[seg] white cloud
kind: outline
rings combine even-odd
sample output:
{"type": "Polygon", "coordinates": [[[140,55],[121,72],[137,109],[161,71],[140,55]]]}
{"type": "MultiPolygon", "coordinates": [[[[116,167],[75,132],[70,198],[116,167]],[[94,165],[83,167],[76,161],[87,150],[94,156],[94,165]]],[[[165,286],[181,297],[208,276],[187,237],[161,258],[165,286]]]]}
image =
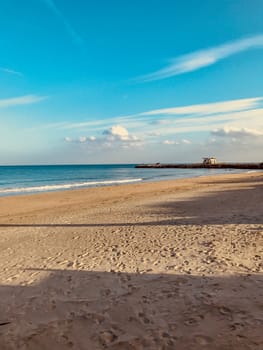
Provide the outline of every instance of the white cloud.
{"type": "Polygon", "coordinates": [[[117,126],[112,126],[112,127],[104,131],[103,134],[107,136],[110,139],[118,139],[122,141],[126,141],[129,140],[129,134],[127,129],[119,125],[115,125],[117,126]]]}
{"type": "Polygon", "coordinates": [[[191,144],[191,141],[190,141],[186,139],[183,139],[179,141],[171,140],[164,140],[162,143],[165,145],[187,145],[191,144]]]}
{"type": "Polygon", "coordinates": [[[217,129],[213,130],[211,133],[212,135],[222,137],[236,138],[253,137],[258,137],[263,136],[263,131],[261,131],[254,129],[245,128],[223,127],[225,128],[217,129]]]}
{"type": "Polygon", "coordinates": [[[23,77],[23,74],[21,72],[14,70],[8,68],[0,67],[0,71],[4,72],[5,73],[18,76],[23,77]]]}
{"type": "Polygon", "coordinates": [[[179,145],[180,143],[176,141],[170,140],[164,140],[163,143],[165,145],[179,145]]]}
{"type": "Polygon", "coordinates": [[[94,136],[87,136],[89,137],[84,136],[80,136],[78,139],[79,144],[80,143],[93,142],[97,141],[96,140],[96,137],[94,136]]]}
{"type": "Polygon", "coordinates": [[[186,139],[182,139],[181,143],[182,141],[182,144],[191,144],[191,141],[186,139]]]}
{"type": "Polygon", "coordinates": [[[25,105],[37,103],[47,99],[47,97],[45,96],[30,95],[26,95],[24,96],[16,97],[5,99],[0,99],[0,108],[10,107],[20,105],[25,105]]]}
{"type": "Polygon", "coordinates": [[[246,38],[245,38],[230,42],[214,47],[197,51],[186,55],[180,56],[172,60],[170,64],[163,68],[159,70],[139,78],[140,81],[148,81],[159,80],[182,74],[190,72],[212,65],[221,60],[237,53],[251,49],[262,48],[263,46],[263,35],[258,35],[246,38]]]}
{"type": "Polygon", "coordinates": [[[121,144],[120,147],[123,149],[130,149],[143,147],[143,143],[139,141],[140,142],[136,142],[132,141],[134,142],[126,142],[121,144]]]}
{"type": "Polygon", "coordinates": [[[137,142],[141,140],[136,136],[134,135],[130,135],[127,129],[126,128],[119,125],[115,125],[117,126],[113,126],[108,129],[104,130],[103,135],[105,135],[108,140],[111,141],[133,142],[137,142]]]}
{"type": "Polygon", "coordinates": [[[80,136],[78,139],[78,140],[80,143],[84,143],[87,142],[87,137],[83,136],[80,136]]]}
{"type": "Polygon", "coordinates": [[[153,132],[148,132],[147,135],[152,137],[156,137],[161,136],[161,133],[157,131],[151,131],[153,132]]]}
{"type": "Polygon", "coordinates": [[[219,157],[220,155],[229,160],[240,159],[240,161],[246,161],[254,159],[254,161],[261,161],[262,156],[263,136],[263,129],[258,129],[244,128],[224,126],[224,127],[211,131],[210,136],[207,141],[204,145],[205,148],[210,150],[211,152],[219,157]]]}
{"type": "Polygon", "coordinates": [[[83,143],[94,142],[96,141],[96,137],[94,136],[80,136],[77,138],[65,137],[64,140],[65,142],[74,143],[83,143]]]}
{"type": "Polygon", "coordinates": [[[74,143],[89,144],[91,147],[93,143],[95,148],[96,146],[96,150],[101,149],[109,149],[118,148],[127,149],[137,147],[141,147],[143,144],[141,139],[134,135],[130,135],[127,129],[119,125],[115,125],[103,131],[101,137],[89,136],[81,136],[77,138],[65,137],[64,140],[65,142],[74,143]]]}

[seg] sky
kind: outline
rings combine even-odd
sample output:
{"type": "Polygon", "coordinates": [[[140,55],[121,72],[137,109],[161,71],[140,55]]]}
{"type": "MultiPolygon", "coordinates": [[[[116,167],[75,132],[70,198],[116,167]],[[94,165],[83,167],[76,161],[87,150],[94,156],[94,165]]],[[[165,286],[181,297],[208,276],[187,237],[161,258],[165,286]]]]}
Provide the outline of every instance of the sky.
{"type": "Polygon", "coordinates": [[[66,164],[133,163],[201,161],[202,157],[215,156],[220,161],[262,161],[263,131],[263,0],[111,0],[0,0],[0,164],[6,165],[21,164],[66,164]]]}

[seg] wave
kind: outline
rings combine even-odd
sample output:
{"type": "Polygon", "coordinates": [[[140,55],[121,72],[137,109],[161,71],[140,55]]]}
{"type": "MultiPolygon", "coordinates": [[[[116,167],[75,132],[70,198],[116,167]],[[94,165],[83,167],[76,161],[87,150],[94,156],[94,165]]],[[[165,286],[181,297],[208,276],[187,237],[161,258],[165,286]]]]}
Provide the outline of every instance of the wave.
{"type": "Polygon", "coordinates": [[[52,185],[36,186],[30,187],[10,188],[0,189],[0,193],[4,194],[11,193],[19,193],[24,192],[22,193],[31,192],[41,192],[57,190],[69,189],[83,187],[96,186],[100,185],[101,186],[105,185],[122,184],[128,183],[139,182],[143,180],[142,178],[135,178],[133,179],[118,180],[98,181],[94,181],[77,183],[59,184],[52,185]]]}

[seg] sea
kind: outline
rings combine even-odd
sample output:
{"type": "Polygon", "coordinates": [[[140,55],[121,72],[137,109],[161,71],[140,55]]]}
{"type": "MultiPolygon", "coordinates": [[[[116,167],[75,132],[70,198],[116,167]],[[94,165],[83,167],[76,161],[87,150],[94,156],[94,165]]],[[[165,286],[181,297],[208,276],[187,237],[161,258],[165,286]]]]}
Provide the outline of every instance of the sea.
{"type": "MultiPolygon", "coordinates": [[[[13,195],[34,193],[56,191],[115,185],[166,180],[197,177],[207,175],[212,175],[229,173],[231,170],[222,169],[147,169],[135,168],[135,164],[116,164],[112,165],[50,165],[18,166],[0,166],[0,196],[9,196],[13,195]]],[[[234,173],[243,172],[245,170],[232,170],[234,173]]]]}

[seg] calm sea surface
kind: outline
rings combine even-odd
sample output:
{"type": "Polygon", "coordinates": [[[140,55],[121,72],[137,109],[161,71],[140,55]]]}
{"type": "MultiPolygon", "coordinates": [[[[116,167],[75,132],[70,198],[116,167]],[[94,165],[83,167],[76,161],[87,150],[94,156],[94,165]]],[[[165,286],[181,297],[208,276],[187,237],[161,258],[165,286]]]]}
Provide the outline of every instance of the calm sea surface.
{"type": "Polygon", "coordinates": [[[134,183],[174,179],[195,177],[205,175],[211,175],[216,174],[229,173],[229,170],[219,169],[136,169],[133,164],[127,165],[54,165],[32,166],[0,166],[0,196],[7,196],[19,194],[65,190],[77,188],[82,188],[113,185],[119,185],[127,183],[134,183]]]}

